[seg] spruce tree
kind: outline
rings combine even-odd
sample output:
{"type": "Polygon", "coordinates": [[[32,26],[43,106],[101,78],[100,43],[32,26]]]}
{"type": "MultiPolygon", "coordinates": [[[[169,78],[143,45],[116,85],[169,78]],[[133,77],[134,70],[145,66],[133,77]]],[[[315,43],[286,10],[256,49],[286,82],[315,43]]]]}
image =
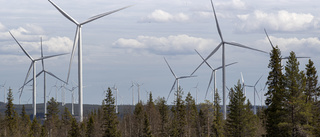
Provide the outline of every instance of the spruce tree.
{"type": "Polygon", "coordinates": [[[197,116],[198,118],[197,108],[195,102],[195,101],[191,95],[191,94],[189,91],[185,100],[186,104],[186,114],[187,130],[186,128],[187,132],[187,136],[196,136],[197,116]]]}
{"type": "Polygon", "coordinates": [[[306,98],[304,93],[306,86],[306,80],[304,72],[299,70],[299,62],[298,62],[294,52],[291,52],[288,61],[286,62],[285,73],[285,94],[286,98],[285,105],[284,109],[288,112],[286,116],[285,122],[281,123],[281,127],[286,131],[284,132],[291,136],[306,136],[310,135],[310,127],[309,123],[311,119],[311,105],[310,103],[306,103],[306,98]]]}
{"type": "Polygon", "coordinates": [[[95,129],[94,122],[95,124],[94,119],[92,114],[90,117],[89,115],[89,119],[86,125],[87,125],[86,130],[86,136],[89,137],[94,137],[95,136],[94,132],[95,134],[95,129]]]}
{"type": "Polygon", "coordinates": [[[79,137],[80,135],[80,131],[79,126],[75,118],[72,117],[71,122],[71,127],[69,131],[68,132],[68,136],[71,137],[79,137]]]}
{"type": "Polygon", "coordinates": [[[60,124],[59,114],[60,110],[59,109],[59,105],[54,98],[52,98],[48,101],[47,112],[46,116],[47,118],[44,124],[47,129],[49,133],[49,136],[57,136],[61,134],[63,134],[58,131],[59,127],[60,129],[61,122],[60,124]]]}
{"type": "Polygon", "coordinates": [[[315,102],[317,100],[317,96],[319,96],[319,88],[317,84],[318,84],[318,78],[317,71],[312,60],[310,58],[308,64],[306,64],[306,88],[305,92],[306,98],[306,103],[310,102],[315,102]]]}
{"type": "Polygon", "coordinates": [[[29,115],[27,115],[25,110],[25,106],[23,104],[22,109],[20,116],[20,122],[19,127],[20,131],[20,135],[27,135],[29,130],[30,124],[31,126],[31,121],[29,115]]]}
{"type": "Polygon", "coordinates": [[[150,127],[149,118],[147,114],[147,112],[145,112],[144,117],[144,122],[143,133],[143,137],[153,137],[150,127]]]}
{"type": "Polygon", "coordinates": [[[15,136],[17,133],[17,128],[18,130],[17,125],[18,127],[17,119],[18,121],[17,117],[17,114],[13,105],[13,99],[12,90],[10,87],[9,90],[7,98],[7,102],[5,114],[5,122],[6,124],[5,131],[8,136],[15,136]]]}
{"type": "Polygon", "coordinates": [[[183,92],[181,88],[179,86],[179,88],[175,94],[176,96],[177,97],[175,102],[176,104],[177,105],[173,106],[171,110],[173,114],[173,118],[171,128],[171,135],[174,136],[185,136],[185,131],[186,119],[185,115],[186,116],[185,104],[183,100],[182,99],[183,92]]]}
{"type": "Polygon", "coordinates": [[[134,135],[137,136],[143,136],[143,132],[144,116],[144,109],[141,101],[136,104],[133,114],[134,112],[134,135]]]}
{"type": "Polygon", "coordinates": [[[213,136],[218,137],[224,137],[224,130],[223,132],[224,128],[223,128],[224,126],[223,115],[221,111],[220,112],[221,108],[221,105],[220,107],[221,100],[219,96],[218,92],[215,93],[214,101],[213,106],[214,104],[214,109],[213,114],[214,112],[213,117],[214,115],[213,122],[211,130],[212,129],[213,136]]]}
{"type": "Polygon", "coordinates": [[[267,83],[266,83],[268,86],[268,90],[266,94],[265,93],[266,99],[265,103],[267,107],[265,111],[266,118],[266,122],[267,136],[273,137],[276,136],[285,136],[279,127],[279,123],[283,122],[284,115],[286,112],[282,109],[284,108],[284,104],[283,103],[285,99],[284,96],[284,77],[282,73],[281,56],[281,52],[277,45],[276,47],[271,50],[270,56],[270,60],[268,66],[271,69],[269,73],[267,83]]]}
{"type": "Polygon", "coordinates": [[[31,125],[30,128],[28,136],[31,137],[36,137],[40,136],[41,130],[41,126],[37,120],[36,116],[33,120],[31,125]]]}
{"type": "Polygon", "coordinates": [[[160,116],[160,131],[159,135],[162,136],[169,136],[168,130],[169,130],[168,124],[169,116],[169,108],[166,104],[166,101],[164,97],[160,98],[158,98],[156,105],[158,109],[160,116]]]}
{"type": "Polygon", "coordinates": [[[238,83],[235,87],[230,89],[229,97],[230,99],[229,110],[229,114],[227,115],[226,126],[226,132],[227,136],[241,137],[253,135],[255,131],[247,128],[253,125],[251,122],[255,122],[252,116],[253,115],[251,111],[248,106],[250,106],[250,101],[249,104],[245,104],[246,97],[245,96],[244,97],[242,83],[241,85],[239,80],[238,83]]]}
{"type": "Polygon", "coordinates": [[[112,92],[110,88],[108,88],[106,97],[105,102],[105,104],[103,109],[104,113],[104,121],[103,125],[104,129],[104,137],[111,137],[109,136],[116,137],[120,137],[121,135],[121,133],[117,128],[119,121],[118,123],[118,118],[115,109],[115,100],[113,96],[112,92]]]}
{"type": "Polygon", "coordinates": [[[199,120],[201,136],[210,136],[211,134],[211,128],[210,130],[212,123],[212,116],[211,118],[212,114],[213,104],[207,100],[205,100],[205,103],[201,103],[200,105],[199,120]]]}
{"type": "Polygon", "coordinates": [[[71,127],[72,119],[73,118],[70,112],[66,106],[64,109],[64,111],[61,116],[62,128],[60,129],[64,130],[63,133],[64,131],[64,136],[67,136],[68,135],[68,131],[69,131],[71,127]]]}

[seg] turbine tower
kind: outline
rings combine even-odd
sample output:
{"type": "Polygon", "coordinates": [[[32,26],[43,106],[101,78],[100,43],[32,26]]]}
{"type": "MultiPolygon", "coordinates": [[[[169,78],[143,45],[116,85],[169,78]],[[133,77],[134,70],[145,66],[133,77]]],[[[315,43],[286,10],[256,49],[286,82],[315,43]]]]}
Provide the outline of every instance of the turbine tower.
{"type": "Polygon", "coordinates": [[[254,85],[244,85],[248,87],[253,87],[254,89],[254,113],[256,116],[256,93],[258,95],[259,101],[260,99],[259,95],[256,89],[256,86],[262,77],[262,75],[256,82],[254,85]]]}
{"type": "Polygon", "coordinates": [[[179,79],[189,78],[192,77],[197,77],[195,76],[191,76],[193,75],[187,76],[183,76],[177,77],[173,71],[165,58],[164,59],[171,72],[175,78],[174,84],[173,85],[171,89],[167,98],[167,102],[168,100],[168,99],[171,93],[174,88],[174,87],[177,83],[177,99],[179,95],[178,96],[179,91],[178,93],[179,87],[179,79]]]}
{"type": "Polygon", "coordinates": [[[132,81],[132,84],[130,88],[128,89],[132,89],[132,105],[134,105],[134,85],[132,81]]]}
{"type": "Polygon", "coordinates": [[[78,86],[74,87],[73,87],[70,89],[64,86],[65,89],[71,92],[71,104],[72,110],[71,114],[74,115],[74,91],[77,87],[78,86]]]}
{"type": "MultiPolygon", "coordinates": [[[[222,87],[223,95],[223,118],[226,119],[226,114],[227,110],[226,105],[226,85],[225,68],[225,44],[233,46],[242,47],[240,48],[245,48],[261,52],[266,53],[268,53],[267,52],[260,50],[249,47],[238,43],[232,42],[230,42],[224,41],[219,24],[217,18],[214,7],[212,0],[211,1],[212,9],[213,11],[216,24],[217,29],[221,40],[220,44],[211,52],[205,60],[206,62],[221,46],[222,48],[222,79],[223,89],[222,87]]],[[[198,67],[195,71],[205,62],[203,61],[198,67]]]]}
{"type": "MultiPolygon", "coordinates": [[[[41,75],[43,72],[44,80],[44,114],[47,114],[47,97],[46,92],[47,94],[46,89],[46,74],[48,74],[53,77],[62,82],[66,84],[67,83],[52,73],[48,71],[45,68],[44,61],[43,59],[41,60],[42,66],[42,71],[41,71],[35,76],[37,77],[41,75]]],[[[42,38],[40,38],[41,44],[41,57],[43,57],[43,53],[42,38]]],[[[33,80],[33,78],[31,79],[26,83],[25,84],[24,86],[33,80]]],[[[46,120],[46,115],[44,115],[44,116],[46,120]]],[[[20,95],[19,99],[21,97],[21,93],[20,95]]]]}
{"type": "MultiPolygon", "coordinates": [[[[6,91],[5,86],[6,82],[2,85],[0,85],[0,88],[1,86],[4,90],[4,104],[6,104],[6,93],[5,89],[6,91]]],[[[19,104],[20,104],[20,103],[19,102],[19,104]]]]}
{"type": "Polygon", "coordinates": [[[118,90],[115,84],[112,88],[112,89],[116,91],[116,101],[115,102],[116,106],[115,110],[116,108],[116,113],[118,113],[118,103],[117,105],[118,99],[117,101],[118,95],[118,90]]]}
{"type": "MultiPolygon", "coordinates": [[[[205,97],[206,99],[207,95],[210,85],[212,81],[213,78],[214,80],[214,93],[216,92],[216,71],[223,68],[222,67],[222,66],[219,67],[214,69],[201,55],[197,50],[195,50],[197,53],[207,65],[212,71],[211,75],[207,89],[205,97]]],[[[234,63],[227,64],[226,67],[237,63],[238,62],[232,62],[234,63]]],[[[211,96],[213,96],[214,99],[214,94],[211,96]]]]}
{"type": "Polygon", "coordinates": [[[33,68],[33,103],[34,111],[33,118],[37,117],[36,116],[36,61],[37,61],[50,58],[58,56],[64,55],[66,54],[60,54],[49,56],[42,57],[37,59],[33,59],[30,55],[21,45],[16,39],[10,31],[9,32],[10,34],[13,38],[23,51],[27,57],[31,60],[31,64],[27,73],[27,75],[25,79],[25,81],[22,87],[21,86],[21,91],[20,96],[22,95],[23,89],[26,84],[26,82],[30,73],[31,69],[32,66],[33,68]]]}
{"type": "Polygon", "coordinates": [[[138,91],[138,102],[139,104],[141,100],[140,99],[140,86],[144,85],[142,84],[140,84],[136,83],[136,84],[138,91]]]}
{"type": "Polygon", "coordinates": [[[76,24],[77,28],[76,30],[74,42],[71,56],[69,66],[68,74],[67,79],[67,84],[69,79],[70,74],[71,64],[74,55],[74,51],[76,47],[76,42],[78,45],[78,83],[79,89],[78,87],[79,93],[79,121],[82,122],[83,120],[83,86],[82,67],[82,37],[81,30],[82,26],[97,19],[101,18],[107,15],[117,12],[126,8],[131,7],[129,6],[125,7],[115,10],[96,15],[81,23],[78,22],[69,15],[55,4],[50,0],[48,0],[62,15],[75,24],[76,24]]]}

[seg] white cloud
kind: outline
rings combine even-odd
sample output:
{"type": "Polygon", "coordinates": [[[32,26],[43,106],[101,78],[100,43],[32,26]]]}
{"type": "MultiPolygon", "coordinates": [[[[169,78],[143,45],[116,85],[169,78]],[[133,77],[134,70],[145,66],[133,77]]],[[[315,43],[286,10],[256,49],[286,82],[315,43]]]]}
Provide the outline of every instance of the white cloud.
{"type": "Polygon", "coordinates": [[[246,9],[246,5],[243,1],[239,0],[233,0],[231,1],[218,3],[214,5],[224,8],[242,9],[240,10],[245,9],[246,9]]]}
{"type": "Polygon", "coordinates": [[[318,22],[316,18],[312,15],[311,14],[297,13],[291,13],[287,11],[283,10],[279,11],[276,13],[266,13],[262,11],[256,10],[255,12],[251,14],[240,15],[236,16],[242,21],[238,26],[239,30],[248,32],[258,30],[260,31],[261,29],[266,28],[269,30],[282,31],[301,31],[317,27],[318,22]]]}
{"type": "Polygon", "coordinates": [[[0,31],[4,31],[5,30],[5,26],[0,22],[0,31]]]}
{"type": "Polygon", "coordinates": [[[171,14],[165,11],[161,10],[158,10],[160,9],[154,11],[146,17],[142,18],[141,21],[142,22],[182,22],[187,21],[189,20],[189,16],[183,13],[173,14],[171,14]]]}
{"type": "Polygon", "coordinates": [[[62,53],[62,52],[65,53],[70,52],[72,48],[73,43],[72,39],[71,41],[68,37],[53,37],[45,41],[43,41],[43,46],[46,46],[46,49],[49,51],[47,52],[62,53]]]}
{"type": "Polygon", "coordinates": [[[135,39],[127,39],[121,38],[116,41],[113,43],[114,47],[127,49],[128,50],[134,50],[138,52],[141,51],[146,51],[150,53],[161,55],[168,55],[189,54],[195,54],[194,49],[196,49],[200,51],[204,51],[209,49],[213,49],[214,45],[218,44],[211,39],[206,39],[184,35],[174,35],[176,36],[170,35],[172,36],[164,37],[140,36],[139,36],[135,39]]]}

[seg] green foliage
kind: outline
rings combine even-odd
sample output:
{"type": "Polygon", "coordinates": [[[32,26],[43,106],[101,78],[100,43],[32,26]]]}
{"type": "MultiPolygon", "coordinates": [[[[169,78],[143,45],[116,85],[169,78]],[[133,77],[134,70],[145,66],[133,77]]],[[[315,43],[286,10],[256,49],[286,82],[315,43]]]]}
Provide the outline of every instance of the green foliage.
{"type": "Polygon", "coordinates": [[[140,102],[136,104],[134,111],[134,129],[135,127],[134,135],[137,136],[143,136],[143,132],[144,116],[144,110],[141,100],[140,102]]]}
{"type": "Polygon", "coordinates": [[[22,135],[27,135],[29,130],[30,124],[31,126],[31,121],[29,115],[27,115],[25,110],[25,106],[23,104],[22,110],[20,116],[20,122],[19,127],[21,136],[22,135]]]}
{"type": "Polygon", "coordinates": [[[160,116],[160,136],[167,136],[170,134],[166,131],[170,130],[167,128],[169,128],[168,124],[169,114],[169,108],[166,104],[166,101],[164,97],[161,98],[160,98],[155,102],[157,102],[156,104],[158,105],[156,105],[158,109],[160,116]]]}
{"type": "Polygon", "coordinates": [[[227,136],[239,136],[237,137],[246,136],[253,136],[256,130],[252,128],[254,124],[252,123],[255,120],[252,112],[250,109],[250,104],[249,100],[247,105],[245,103],[246,98],[243,93],[243,88],[239,81],[238,80],[238,84],[234,86],[236,87],[230,89],[229,98],[230,98],[229,111],[230,112],[227,117],[226,124],[226,130],[227,136]]]}
{"type": "Polygon", "coordinates": [[[185,103],[186,107],[186,114],[187,130],[187,136],[196,136],[196,130],[197,124],[196,120],[198,116],[197,109],[195,102],[195,101],[191,95],[190,91],[187,95],[186,100],[185,98],[186,105],[185,103]]]}
{"type": "Polygon", "coordinates": [[[224,125],[223,116],[222,112],[220,112],[221,108],[220,104],[221,102],[221,100],[219,96],[218,92],[215,93],[214,101],[213,106],[214,104],[213,119],[212,130],[213,136],[218,137],[224,137],[224,127],[223,129],[224,125]]]}
{"type": "Polygon", "coordinates": [[[36,137],[40,136],[41,130],[41,126],[37,120],[36,116],[33,120],[31,125],[30,128],[28,136],[31,137],[36,137]]]}
{"type": "Polygon", "coordinates": [[[149,117],[148,116],[146,112],[145,111],[144,118],[144,122],[143,133],[143,137],[153,137],[152,133],[150,129],[149,117]]]}
{"type": "Polygon", "coordinates": [[[15,136],[17,134],[17,130],[16,130],[18,125],[17,120],[18,120],[17,118],[17,114],[13,105],[13,99],[12,90],[10,87],[9,90],[7,98],[7,102],[5,114],[5,121],[6,125],[5,129],[7,133],[7,135],[11,136],[15,136]]]}
{"type": "Polygon", "coordinates": [[[88,123],[87,121],[86,136],[89,137],[94,137],[95,129],[94,124],[94,122],[95,124],[94,119],[92,114],[89,118],[88,123]]]}
{"type": "Polygon", "coordinates": [[[75,118],[72,118],[71,121],[71,127],[68,133],[68,136],[71,137],[79,137],[80,135],[80,131],[79,126],[75,118]]]}
{"type": "Polygon", "coordinates": [[[103,108],[104,114],[104,121],[103,125],[104,129],[104,135],[102,136],[108,137],[112,136],[113,137],[120,137],[121,135],[121,133],[117,128],[119,122],[118,121],[117,115],[115,109],[115,100],[113,96],[112,92],[110,88],[108,88],[107,93],[105,100],[105,104],[103,108]]]}
{"type": "Polygon", "coordinates": [[[319,90],[320,92],[318,85],[318,78],[317,71],[314,65],[313,60],[312,62],[310,58],[308,64],[306,64],[306,91],[305,89],[306,101],[307,103],[311,101],[314,102],[316,101],[317,97],[318,96],[320,95],[319,90]]]}

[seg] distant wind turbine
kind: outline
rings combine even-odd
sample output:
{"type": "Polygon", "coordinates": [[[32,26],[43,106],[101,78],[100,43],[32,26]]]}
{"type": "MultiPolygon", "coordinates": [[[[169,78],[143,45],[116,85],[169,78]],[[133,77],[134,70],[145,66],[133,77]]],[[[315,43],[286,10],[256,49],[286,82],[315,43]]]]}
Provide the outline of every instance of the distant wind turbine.
{"type": "Polygon", "coordinates": [[[71,105],[72,111],[72,115],[74,115],[74,99],[75,101],[74,96],[74,91],[77,87],[78,86],[73,87],[70,89],[64,86],[65,89],[71,92],[71,105]]]}
{"type": "Polygon", "coordinates": [[[130,88],[128,89],[132,89],[132,105],[134,105],[134,85],[132,81],[132,84],[130,88]]]}
{"type": "Polygon", "coordinates": [[[174,88],[175,85],[177,85],[177,98],[179,95],[178,96],[179,91],[178,93],[179,87],[179,79],[189,78],[193,77],[197,77],[192,75],[188,76],[183,76],[177,77],[173,71],[165,58],[164,59],[171,72],[175,78],[174,84],[173,85],[171,89],[167,98],[167,102],[168,100],[168,99],[171,93],[174,88]]]}
{"type": "Polygon", "coordinates": [[[115,100],[116,107],[115,110],[116,108],[116,113],[118,113],[118,89],[115,84],[112,88],[115,92],[116,90],[116,102],[115,100]]]}
{"type": "Polygon", "coordinates": [[[242,72],[241,73],[241,77],[242,85],[244,90],[244,94],[246,97],[246,89],[245,86],[246,88],[244,78],[242,72]]]}
{"type": "Polygon", "coordinates": [[[144,85],[142,84],[144,83],[141,84],[135,83],[137,87],[138,91],[138,102],[139,104],[141,100],[140,99],[140,86],[144,85]]]}
{"type": "Polygon", "coordinates": [[[28,53],[21,45],[16,39],[10,31],[9,32],[10,34],[16,42],[20,47],[27,57],[31,60],[31,64],[28,70],[27,75],[25,79],[25,81],[21,89],[21,91],[20,96],[21,96],[23,91],[24,85],[25,85],[31,70],[31,67],[33,67],[33,102],[34,112],[33,117],[37,116],[36,115],[36,61],[42,60],[58,56],[64,55],[66,54],[60,54],[49,56],[42,57],[37,59],[33,59],[28,53]]]}
{"type": "Polygon", "coordinates": [[[78,87],[79,93],[79,121],[82,122],[83,120],[83,86],[82,67],[82,38],[81,27],[86,24],[95,20],[111,14],[127,8],[131,6],[124,7],[116,10],[115,10],[96,15],[81,23],[78,22],[69,15],[59,7],[50,0],[48,0],[62,15],[75,24],[76,24],[77,27],[75,37],[72,51],[70,60],[68,73],[67,80],[67,84],[69,79],[70,74],[71,64],[74,54],[74,53],[76,46],[75,46],[77,42],[78,46],[78,83],[79,89],[78,87]]]}
{"type": "MultiPolygon", "coordinates": [[[[211,1],[211,3],[213,11],[216,24],[217,29],[221,40],[220,44],[211,52],[205,60],[206,62],[221,46],[222,48],[222,76],[223,90],[222,88],[223,94],[223,118],[226,119],[226,114],[227,110],[226,105],[226,85],[225,68],[225,44],[233,46],[242,47],[240,48],[245,48],[261,52],[266,53],[268,53],[267,52],[260,50],[249,47],[238,43],[232,42],[230,42],[224,41],[221,31],[218,21],[215,11],[214,6],[212,0],[211,1]]],[[[196,69],[192,74],[205,62],[203,61],[196,69]]]]}
{"type": "Polygon", "coordinates": [[[1,86],[4,90],[4,105],[6,102],[6,91],[5,87],[6,81],[4,84],[0,85],[0,88],[1,86]]]}
{"type": "MultiPolygon", "coordinates": [[[[54,78],[66,84],[67,84],[67,83],[52,73],[48,71],[45,68],[44,61],[43,59],[41,60],[42,66],[42,71],[41,71],[35,76],[37,77],[41,75],[43,72],[44,80],[44,114],[47,114],[47,98],[45,97],[47,97],[46,93],[47,95],[46,88],[46,74],[48,74],[54,78]]],[[[40,38],[41,44],[41,57],[43,57],[43,49],[42,42],[42,38],[40,38]]],[[[27,81],[25,85],[32,81],[33,79],[34,78],[30,79],[28,82],[27,81]]],[[[46,115],[44,115],[44,116],[46,120],[46,115]]]]}
{"type": "MultiPolygon", "coordinates": [[[[212,81],[213,78],[214,81],[214,91],[217,90],[216,87],[216,71],[223,68],[222,66],[219,67],[214,69],[201,55],[197,50],[195,50],[197,53],[207,65],[212,71],[211,75],[207,89],[205,97],[206,99],[207,95],[210,85],[212,81]]],[[[225,65],[225,67],[232,65],[237,63],[238,62],[235,62],[225,65]]],[[[214,94],[213,95],[214,97],[214,94]]]]}
{"type": "Polygon", "coordinates": [[[256,86],[262,77],[262,75],[256,82],[254,85],[244,85],[248,87],[253,87],[254,89],[254,113],[256,116],[256,93],[258,95],[259,101],[260,99],[259,95],[256,89],[256,86]]]}

